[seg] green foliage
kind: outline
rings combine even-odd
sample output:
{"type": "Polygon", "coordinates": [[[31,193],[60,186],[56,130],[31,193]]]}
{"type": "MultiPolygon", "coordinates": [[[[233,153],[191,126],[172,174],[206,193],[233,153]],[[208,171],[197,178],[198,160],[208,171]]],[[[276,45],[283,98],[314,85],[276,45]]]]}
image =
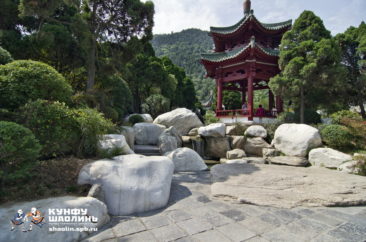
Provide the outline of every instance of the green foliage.
{"type": "Polygon", "coordinates": [[[123,149],[118,147],[114,147],[114,148],[106,150],[100,149],[98,147],[97,151],[97,155],[99,159],[103,159],[107,158],[108,159],[112,159],[112,158],[120,155],[124,155],[123,149]]]}
{"type": "Polygon", "coordinates": [[[184,69],[187,73],[188,77],[192,80],[197,96],[198,100],[202,102],[206,101],[211,92],[215,87],[215,82],[210,78],[205,78],[205,69],[199,62],[200,54],[207,52],[212,49],[213,44],[212,39],[208,34],[208,32],[197,29],[188,29],[178,33],[154,35],[152,42],[155,52],[158,57],[163,57],[165,56],[172,60],[174,64],[184,69]]]}
{"type": "Polygon", "coordinates": [[[147,98],[144,104],[142,104],[142,108],[143,112],[152,115],[153,118],[155,118],[161,114],[165,113],[169,111],[170,103],[169,99],[168,99],[161,95],[157,94],[156,94],[147,98]]]}
{"type": "Polygon", "coordinates": [[[351,147],[352,147],[353,136],[352,135],[347,127],[340,125],[328,125],[321,129],[321,135],[324,143],[328,146],[332,148],[338,149],[342,151],[345,151],[351,147]]]}
{"type": "Polygon", "coordinates": [[[282,72],[278,75],[271,79],[269,84],[271,89],[276,95],[281,96],[284,100],[293,102],[295,107],[294,109],[303,110],[304,107],[315,110],[322,108],[326,110],[331,110],[341,102],[345,102],[338,97],[344,92],[344,85],[343,83],[345,72],[344,68],[340,65],[341,59],[341,51],[337,42],[331,38],[330,32],[325,28],[322,20],[310,11],[304,11],[295,22],[293,28],[283,36],[280,47],[280,58],[279,62],[282,72]]]}
{"type": "Polygon", "coordinates": [[[0,175],[0,180],[3,185],[8,182],[15,182],[16,180],[24,178],[26,176],[29,169],[39,156],[40,151],[41,147],[38,141],[30,130],[18,124],[12,122],[0,121],[0,168],[1,166],[0,175]]]}
{"type": "Polygon", "coordinates": [[[357,121],[362,121],[362,118],[358,113],[350,111],[351,110],[342,110],[335,113],[334,113],[330,116],[332,119],[332,123],[335,124],[342,124],[342,119],[351,119],[357,121]]]}
{"type": "Polygon", "coordinates": [[[362,176],[366,176],[366,156],[364,155],[359,155],[354,157],[354,160],[358,162],[357,163],[356,169],[358,170],[357,174],[362,176]]]}
{"type": "Polygon", "coordinates": [[[45,100],[37,100],[26,104],[25,106],[21,108],[21,116],[20,121],[33,132],[42,145],[43,147],[41,154],[44,158],[54,157],[74,153],[77,146],[78,138],[78,124],[74,118],[72,112],[64,103],[47,101],[45,100]]]}
{"type": "Polygon", "coordinates": [[[347,75],[345,77],[345,87],[347,94],[345,96],[347,104],[356,105],[360,107],[363,118],[366,119],[366,114],[364,104],[366,101],[366,66],[366,62],[364,57],[366,53],[366,25],[363,21],[358,28],[354,27],[350,27],[343,33],[337,35],[336,38],[337,41],[341,47],[342,53],[342,64],[346,67],[347,71],[347,75]]]}
{"type": "MultiPolygon", "coordinates": [[[[321,123],[321,115],[319,114],[314,110],[309,109],[305,109],[304,114],[304,123],[307,124],[317,124],[321,123]]],[[[300,112],[298,109],[295,113],[295,122],[300,122],[300,112]]]]}
{"type": "Polygon", "coordinates": [[[0,101],[1,105],[0,107],[12,110],[24,105],[30,100],[44,99],[53,101],[70,102],[72,90],[69,84],[65,81],[64,77],[53,68],[46,64],[34,61],[15,61],[0,67],[0,101]]]}
{"type": "Polygon", "coordinates": [[[296,122],[296,118],[295,113],[291,112],[284,112],[280,114],[279,113],[278,120],[279,120],[284,123],[294,123],[296,122]]]}
{"type": "Polygon", "coordinates": [[[134,114],[130,116],[128,120],[131,125],[135,125],[133,124],[144,122],[144,118],[140,115],[138,114],[134,114]]]}
{"type": "Polygon", "coordinates": [[[114,125],[110,120],[104,118],[103,114],[94,109],[86,108],[83,108],[72,110],[73,118],[77,122],[78,126],[78,141],[76,154],[80,157],[91,157],[96,155],[98,138],[101,134],[102,135],[115,132],[116,127],[114,125]]]}
{"type": "Polygon", "coordinates": [[[9,63],[13,61],[13,59],[10,53],[6,50],[1,47],[0,48],[0,65],[8,64],[9,63]]]}
{"type": "Polygon", "coordinates": [[[283,124],[285,122],[279,121],[278,121],[274,123],[265,124],[261,124],[267,131],[267,137],[266,139],[269,144],[271,143],[274,137],[275,133],[275,132],[279,126],[283,124]]]}
{"type": "Polygon", "coordinates": [[[214,123],[218,123],[220,121],[216,116],[215,112],[214,112],[210,110],[208,110],[205,115],[204,118],[205,124],[208,125],[214,123]]]}
{"type": "Polygon", "coordinates": [[[106,117],[111,119],[116,122],[121,121],[125,115],[132,111],[132,95],[127,83],[122,79],[121,75],[115,74],[102,78],[99,80],[97,79],[96,89],[92,93],[95,97],[95,101],[94,105],[88,105],[97,108],[99,105],[99,110],[104,113],[106,117]]]}
{"type": "Polygon", "coordinates": [[[225,106],[226,110],[232,110],[241,109],[242,103],[241,105],[242,100],[241,95],[239,92],[227,91],[223,91],[223,103],[225,106]]]}

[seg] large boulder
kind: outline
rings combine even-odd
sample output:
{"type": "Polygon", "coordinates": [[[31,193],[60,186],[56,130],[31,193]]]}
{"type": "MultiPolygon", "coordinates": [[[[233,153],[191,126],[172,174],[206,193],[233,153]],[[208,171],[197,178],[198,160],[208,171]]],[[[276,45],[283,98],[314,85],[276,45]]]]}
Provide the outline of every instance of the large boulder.
{"type": "Polygon", "coordinates": [[[228,151],[226,155],[226,157],[228,160],[232,160],[239,159],[245,157],[246,157],[246,155],[244,151],[245,150],[239,149],[233,149],[235,150],[228,151]]]}
{"type": "Polygon", "coordinates": [[[135,136],[135,143],[139,145],[157,145],[159,140],[160,135],[163,133],[166,128],[165,126],[156,124],[146,123],[137,123],[132,127],[134,128],[135,136]]]}
{"type": "Polygon", "coordinates": [[[180,148],[164,155],[168,156],[173,162],[174,164],[174,170],[175,172],[196,171],[200,171],[205,170],[208,168],[207,167],[203,160],[198,153],[191,149],[187,148],[180,148]]]}
{"type": "Polygon", "coordinates": [[[155,124],[159,124],[163,125],[167,127],[171,127],[171,126],[175,127],[182,136],[187,135],[193,128],[197,128],[203,126],[202,122],[200,120],[195,113],[185,108],[179,108],[167,113],[165,113],[157,117],[154,121],[155,124]]]}
{"type": "Polygon", "coordinates": [[[166,129],[159,137],[158,145],[160,150],[160,153],[163,154],[177,149],[178,148],[182,147],[182,139],[178,132],[174,127],[169,127],[171,128],[166,129]]]}
{"type": "Polygon", "coordinates": [[[112,160],[106,159],[93,162],[84,166],[79,173],[78,184],[100,184],[102,188],[109,213],[116,216],[128,215],[138,212],[144,212],[164,207],[168,202],[174,166],[173,162],[168,157],[160,156],[151,156],[147,157],[140,155],[126,155],[116,157],[112,160]]]}
{"type": "Polygon", "coordinates": [[[0,225],[0,241],[53,241],[57,242],[74,241],[79,241],[88,236],[91,232],[84,231],[84,232],[75,231],[61,232],[51,232],[50,229],[57,228],[63,229],[65,226],[76,228],[80,227],[95,228],[100,228],[110,220],[106,205],[97,199],[90,197],[79,197],[68,196],[64,197],[59,197],[27,202],[14,203],[10,205],[0,207],[0,213],[4,221],[0,225]],[[40,211],[44,219],[45,224],[42,227],[33,225],[32,227],[32,231],[22,232],[23,224],[28,230],[31,218],[28,218],[28,221],[21,225],[15,227],[15,231],[10,231],[10,219],[13,219],[19,209],[22,209],[24,213],[28,213],[34,207],[40,211]],[[54,220],[64,219],[64,221],[70,220],[73,218],[80,219],[85,219],[86,223],[75,224],[66,222],[64,225],[54,220]],[[57,214],[54,209],[62,209],[62,213],[57,214]],[[74,216],[70,214],[71,209],[78,214],[74,216]],[[94,220],[94,222],[90,222],[89,218],[94,220]]]}
{"type": "Polygon", "coordinates": [[[244,133],[248,127],[248,126],[242,123],[237,123],[235,124],[228,124],[226,127],[226,135],[235,136],[243,136],[244,134],[244,133]]]}
{"type": "Polygon", "coordinates": [[[134,152],[129,146],[124,136],[125,135],[109,134],[107,135],[103,135],[98,142],[98,149],[106,152],[110,152],[112,153],[116,150],[120,151],[124,154],[134,154],[134,152]]]}
{"type": "Polygon", "coordinates": [[[308,165],[309,163],[309,162],[306,158],[302,157],[298,157],[282,156],[278,156],[276,157],[268,157],[267,160],[268,160],[270,164],[274,164],[291,166],[304,167],[308,165]]]}
{"type": "Polygon", "coordinates": [[[271,147],[264,139],[260,137],[255,137],[257,138],[247,138],[244,146],[244,150],[248,156],[253,156],[262,157],[263,155],[263,148],[269,148],[271,147]]]}
{"type": "Polygon", "coordinates": [[[266,138],[267,136],[267,130],[263,127],[259,125],[252,125],[254,126],[250,126],[245,132],[245,136],[250,137],[257,137],[266,138]]]}
{"type": "Polygon", "coordinates": [[[366,180],[364,177],[347,174],[332,170],[313,167],[308,168],[285,166],[250,164],[222,164],[213,166],[211,169],[212,178],[214,183],[211,187],[211,192],[214,197],[226,199],[232,199],[237,202],[262,206],[272,206],[282,208],[288,208],[308,206],[349,206],[366,205],[366,180]]]}
{"type": "Polygon", "coordinates": [[[243,136],[231,136],[229,137],[231,146],[234,149],[240,149],[244,150],[244,146],[246,142],[246,138],[243,136]]]}
{"type": "Polygon", "coordinates": [[[204,127],[199,128],[198,130],[198,134],[203,137],[225,137],[225,129],[226,127],[224,123],[215,123],[204,127]]]}
{"type": "Polygon", "coordinates": [[[352,161],[352,156],[330,148],[317,148],[319,149],[314,149],[310,151],[309,155],[309,159],[310,163],[314,166],[330,168],[337,168],[342,164],[349,161],[352,161]]]}
{"type": "Polygon", "coordinates": [[[214,158],[226,158],[226,153],[231,149],[229,141],[227,137],[220,138],[210,137],[206,137],[205,140],[205,153],[207,157],[214,158]]]}
{"type": "Polygon", "coordinates": [[[276,149],[288,156],[296,156],[303,157],[307,156],[309,151],[314,148],[320,147],[322,144],[321,136],[318,130],[308,125],[302,124],[284,124],[279,126],[275,133],[273,141],[272,141],[276,149]]]}
{"type": "Polygon", "coordinates": [[[135,136],[134,129],[132,127],[126,126],[122,126],[121,134],[124,135],[126,140],[128,144],[131,149],[134,149],[135,140],[135,136]]]}

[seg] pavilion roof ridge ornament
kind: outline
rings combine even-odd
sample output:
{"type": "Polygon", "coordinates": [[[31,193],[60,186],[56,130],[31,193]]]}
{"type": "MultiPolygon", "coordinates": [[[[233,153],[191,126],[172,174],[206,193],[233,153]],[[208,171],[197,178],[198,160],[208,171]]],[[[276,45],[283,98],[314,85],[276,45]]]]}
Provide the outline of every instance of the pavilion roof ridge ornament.
{"type": "Polygon", "coordinates": [[[251,0],[245,0],[243,5],[244,11],[244,15],[246,16],[251,14],[252,13],[251,8],[251,0]]]}
{"type": "Polygon", "coordinates": [[[251,36],[250,44],[251,48],[254,48],[256,44],[255,40],[255,36],[253,36],[255,35],[251,36]]]}

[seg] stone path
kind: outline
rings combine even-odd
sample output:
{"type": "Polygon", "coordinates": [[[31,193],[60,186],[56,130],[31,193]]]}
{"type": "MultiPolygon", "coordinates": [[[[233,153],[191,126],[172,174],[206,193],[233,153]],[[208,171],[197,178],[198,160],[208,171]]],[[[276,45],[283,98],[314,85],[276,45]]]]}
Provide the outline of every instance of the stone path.
{"type": "Polygon", "coordinates": [[[150,241],[177,241],[181,242],[198,241],[218,242],[235,241],[261,242],[272,241],[317,241],[322,242],[327,241],[331,242],[342,241],[349,242],[353,241],[366,242],[366,207],[323,208],[309,208],[279,209],[271,207],[261,207],[243,204],[235,204],[210,197],[211,176],[209,172],[201,172],[199,173],[183,173],[174,175],[169,205],[165,208],[157,211],[125,217],[113,217],[110,223],[83,241],[150,241]]]}

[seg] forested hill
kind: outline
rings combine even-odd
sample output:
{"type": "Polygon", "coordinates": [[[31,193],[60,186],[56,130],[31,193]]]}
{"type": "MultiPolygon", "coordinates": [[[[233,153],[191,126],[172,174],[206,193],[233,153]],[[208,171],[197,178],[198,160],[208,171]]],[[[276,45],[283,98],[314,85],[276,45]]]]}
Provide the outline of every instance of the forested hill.
{"type": "Polygon", "coordinates": [[[209,95],[210,91],[214,89],[214,81],[211,79],[204,78],[205,74],[205,70],[199,61],[200,59],[200,54],[208,51],[213,48],[213,43],[211,37],[208,36],[208,32],[197,29],[188,29],[177,33],[155,35],[152,41],[153,46],[157,56],[168,56],[173,62],[173,63],[185,69],[186,73],[191,77],[195,87],[197,95],[200,101],[205,101],[209,95]]]}

